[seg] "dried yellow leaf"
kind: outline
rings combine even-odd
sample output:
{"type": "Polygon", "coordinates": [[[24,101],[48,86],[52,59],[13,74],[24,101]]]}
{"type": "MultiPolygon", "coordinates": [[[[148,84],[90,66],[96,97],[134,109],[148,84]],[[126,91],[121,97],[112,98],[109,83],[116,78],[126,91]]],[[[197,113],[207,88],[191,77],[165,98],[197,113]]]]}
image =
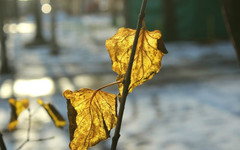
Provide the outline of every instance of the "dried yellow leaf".
{"type": "Polygon", "coordinates": [[[38,103],[42,106],[44,107],[44,108],[47,112],[51,118],[54,123],[56,127],[62,127],[66,125],[66,121],[65,120],[56,108],[50,103],[45,103],[40,99],[38,99],[38,103]]]}
{"type": "MultiPolygon", "coordinates": [[[[146,30],[145,26],[141,29],[138,41],[135,55],[132,70],[131,78],[131,82],[129,86],[129,93],[137,86],[150,79],[160,70],[161,66],[161,61],[163,56],[166,51],[165,47],[162,41],[162,36],[159,30],[156,30],[151,32],[146,30]]],[[[116,34],[112,37],[106,41],[106,47],[108,50],[110,57],[112,61],[112,68],[118,75],[116,81],[123,81],[125,77],[127,70],[133,44],[135,36],[136,30],[131,29],[127,28],[120,28],[116,34]]],[[[123,88],[123,83],[119,83],[119,91],[121,95],[123,88]]]]}
{"type": "Polygon", "coordinates": [[[9,102],[11,109],[11,116],[10,121],[8,125],[8,130],[11,131],[15,129],[18,123],[18,117],[22,111],[29,107],[29,100],[27,99],[20,100],[18,101],[12,98],[11,99],[10,97],[9,102]]]}
{"type": "Polygon", "coordinates": [[[69,126],[70,138],[71,141],[69,145],[72,150],[87,150],[87,148],[91,147],[104,140],[108,138],[111,129],[115,126],[117,121],[116,112],[116,95],[98,90],[96,91],[85,88],[73,92],[67,89],[62,95],[67,99],[68,109],[69,126]]]}

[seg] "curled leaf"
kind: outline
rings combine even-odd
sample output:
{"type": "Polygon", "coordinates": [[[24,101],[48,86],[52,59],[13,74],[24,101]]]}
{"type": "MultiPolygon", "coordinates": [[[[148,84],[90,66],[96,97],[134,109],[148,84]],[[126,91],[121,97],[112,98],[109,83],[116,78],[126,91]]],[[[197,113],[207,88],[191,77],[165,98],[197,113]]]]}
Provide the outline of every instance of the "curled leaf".
{"type": "MultiPolygon", "coordinates": [[[[129,93],[137,86],[152,78],[161,68],[161,62],[163,55],[167,52],[164,45],[162,41],[162,36],[159,30],[156,30],[151,32],[146,30],[144,25],[140,32],[138,41],[135,55],[133,64],[131,78],[131,82],[129,88],[129,93]]],[[[112,37],[106,41],[106,47],[109,53],[110,57],[112,61],[112,68],[118,75],[116,80],[119,81],[124,80],[127,70],[133,44],[135,36],[136,30],[131,29],[127,28],[120,28],[116,34],[112,37]]],[[[123,83],[119,83],[119,91],[121,95],[123,88],[123,83]]]]}
{"type": "Polygon", "coordinates": [[[45,103],[40,99],[38,99],[38,103],[42,106],[43,106],[43,107],[47,112],[51,118],[54,123],[56,127],[62,127],[66,125],[66,121],[65,120],[56,108],[50,103],[45,103]]]}
{"type": "Polygon", "coordinates": [[[73,92],[67,89],[62,95],[67,99],[68,116],[69,120],[70,139],[71,141],[69,145],[72,150],[85,150],[106,139],[109,137],[110,130],[115,126],[117,121],[116,112],[116,95],[98,90],[96,91],[85,88],[73,92]]]}
{"type": "Polygon", "coordinates": [[[17,120],[19,116],[22,111],[29,107],[29,100],[27,99],[20,100],[18,101],[12,98],[11,99],[10,97],[9,102],[11,109],[11,116],[10,121],[8,125],[8,130],[11,131],[15,129],[18,123],[18,120],[17,120]]]}

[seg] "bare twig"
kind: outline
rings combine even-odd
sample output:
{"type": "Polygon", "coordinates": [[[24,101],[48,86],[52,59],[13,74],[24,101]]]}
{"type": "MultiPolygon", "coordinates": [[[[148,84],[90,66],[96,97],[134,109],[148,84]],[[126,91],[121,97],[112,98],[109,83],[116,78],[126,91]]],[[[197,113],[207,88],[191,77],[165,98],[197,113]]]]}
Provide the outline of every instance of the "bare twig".
{"type": "Polygon", "coordinates": [[[30,140],[31,125],[31,121],[32,115],[29,107],[28,110],[28,126],[27,135],[27,139],[15,150],[19,150],[22,149],[22,148],[26,143],[31,142],[35,142],[49,140],[54,138],[54,136],[46,138],[42,138],[34,140],[30,140]]]}
{"type": "Polygon", "coordinates": [[[31,113],[31,117],[35,116],[39,110],[42,106],[40,105],[31,113]]]}
{"type": "Polygon", "coordinates": [[[19,150],[29,141],[26,140],[15,150],[19,150]]]}
{"type": "Polygon", "coordinates": [[[26,109],[28,110],[28,126],[27,135],[27,139],[16,149],[19,150],[25,145],[25,144],[29,142],[30,138],[31,124],[31,113],[30,108],[26,109]]]}
{"type": "Polygon", "coordinates": [[[55,138],[55,136],[50,136],[52,137],[42,138],[34,140],[30,140],[29,142],[36,142],[43,141],[50,140],[55,138]]]}
{"type": "Polygon", "coordinates": [[[1,150],[6,150],[6,148],[2,135],[1,130],[0,133],[0,146],[1,150]]]}
{"type": "Polygon", "coordinates": [[[122,94],[120,106],[119,110],[119,114],[115,131],[114,135],[112,139],[112,141],[111,150],[116,150],[117,145],[120,135],[121,126],[122,122],[123,115],[125,107],[125,104],[128,93],[129,86],[131,82],[131,75],[132,67],[136,50],[138,40],[140,31],[141,29],[143,20],[145,16],[145,10],[147,2],[147,0],[143,0],[139,16],[136,32],[134,41],[130,58],[127,71],[125,78],[124,86],[123,90],[123,94],[122,94]]]}
{"type": "Polygon", "coordinates": [[[27,140],[28,142],[30,138],[31,124],[31,112],[29,107],[28,109],[28,114],[29,112],[28,119],[28,127],[27,136],[27,140]]]}

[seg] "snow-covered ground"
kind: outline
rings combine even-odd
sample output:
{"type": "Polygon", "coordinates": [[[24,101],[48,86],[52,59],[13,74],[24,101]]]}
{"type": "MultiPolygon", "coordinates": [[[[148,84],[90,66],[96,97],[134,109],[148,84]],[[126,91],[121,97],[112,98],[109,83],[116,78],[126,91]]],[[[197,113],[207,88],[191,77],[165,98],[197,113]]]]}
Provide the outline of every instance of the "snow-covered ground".
{"type": "MultiPolygon", "coordinates": [[[[169,52],[163,59],[161,71],[150,81],[137,88],[129,95],[126,106],[120,140],[118,146],[118,150],[233,150],[238,150],[240,146],[240,73],[233,47],[230,42],[226,41],[204,44],[193,42],[174,42],[165,44],[169,52]]],[[[10,108],[6,98],[14,96],[19,99],[24,98],[29,98],[31,111],[34,114],[31,119],[32,123],[30,135],[31,140],[42,138],[55,137],[52,139],[39,142],[29,142],[21,149],[26,150],[39,150],[43,149],[56,150],[64,150],[68,149],[69,138],[67,125],[62,129],[55,128],[50,118],[43,108],[39,107],[36,101],[41,97],[44,101],[53,103],[67,121],[67,115],[66,102],[61,93],[66,89],[76,90],[84,87],[91,88],[95,88],[115,80],[116,74],[111,71],[111,63],[108,54],[104,45],[104,41],[115,33],[116,29],[111,27],[109,16],[104,15],[96,16],[69,17],[61,13],[58,17],[58,42],[61,48],[59,56],[51,56],[49,50],[48,46],[43,46],[32,49],[25,49],[24,44],[30,41],[34,34],[28,33],[9,34],[8,48],[17,74],[12,76],[8,75],[0,77],[0,126],[6,145],[9,150],[16,149],[26,138],[27,134],[28,112],[25,111],[20,115],[18,129],[13,132],[8,132],[6,129],[10,116],[10,108]]],[[[94,146],[92,150],[109,149],[111,142],[111,138],[101,144],[94,146]]],[[[116,87],[106,89],[106,90],[117,94],[116,87]]],[[[48,30],[49,25],[47,22],[44,27],[48,30]]]]}
{"type": "Polygon", "coordinates": [[[127,105],[127,111],[122,132],[122,138],[120,141],[119,148],[128,150],[133,149],[138,149],[143,150],[148,149],[159,150],[157,149],[174,150],[233,150],[237,150],[240,145],[239,141],[240,139],[239,125],[240,121],[239,116],[240,109],[239,107],[240,101],[239,86],[240,80],[235,78],[229,79],[223,77],[218,79],[204,81],[200,83],[178,84],[172,84],[160,87],[143,88],[135,91],[134,95],[129,100],[130,105],[127,105]]]}

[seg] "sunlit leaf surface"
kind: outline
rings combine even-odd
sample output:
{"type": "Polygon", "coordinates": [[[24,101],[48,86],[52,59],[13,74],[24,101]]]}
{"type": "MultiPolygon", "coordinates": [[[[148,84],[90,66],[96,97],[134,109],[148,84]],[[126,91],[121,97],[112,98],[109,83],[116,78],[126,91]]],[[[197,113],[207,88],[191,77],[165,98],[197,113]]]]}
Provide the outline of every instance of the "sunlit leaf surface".
{"type": "Polygon", "coordinates": [[[83,88],[78,91],[74,91],[66,90],[63,94],[66,99],[67,99],[68,109],[69,126],[70,138],[71,142],[70,143],[70,148],[73,150],[85,150],[89,147],[93,146],[98,143],[108,138],[111,129],[115,126],[117,121],[116,112],[116,96],[117,95],[101,91],[95,91],[87,88],[83,88]]]}
{"type": "Polygon", "coordinates": [[[12,98],[11,99],[10,97],[9,102],[11,109],[11,116],[10,121],[8,125],[8,130],[11,131],[15,129],[18,123],[18,117],[22,111],[29,107],[29,100],[27,99],[20,100],[18,101],[12,98]]]}
{"type": "MultiPolygon", "coordinates": [[[[131,78],[131,82],[129,88],[129,93],[137,86],[150,79],[160,70],[161,66],[161,62],[163,55],[167,52],[164,45],[162,41],[162,36],[159,30],[151,31],[153,32],[147,31],[144,26],[140,32],[133,64],[131,78]]],[[[116,81],[123,80],[127,71],[130,56],[136,31],[132,29],[126,28],[120,28],[116,34],[112,37],[106,41],[106,46],[112,61],[112,68],[118,75],[116,81]]],[[[121,95],[123,88],[123,83],[119,83],[119,91],[121,95]]]]}
{"type": "Polygon", "coordinates": [[[50,103],[45,103],[40,99],[38,99],[38,103],[42,106],[44,107],[44,108],[47,112],[53,121],[56,127],[62,127],[66,125],[66,121],[65,120],[56,108],[50,103]]]}

